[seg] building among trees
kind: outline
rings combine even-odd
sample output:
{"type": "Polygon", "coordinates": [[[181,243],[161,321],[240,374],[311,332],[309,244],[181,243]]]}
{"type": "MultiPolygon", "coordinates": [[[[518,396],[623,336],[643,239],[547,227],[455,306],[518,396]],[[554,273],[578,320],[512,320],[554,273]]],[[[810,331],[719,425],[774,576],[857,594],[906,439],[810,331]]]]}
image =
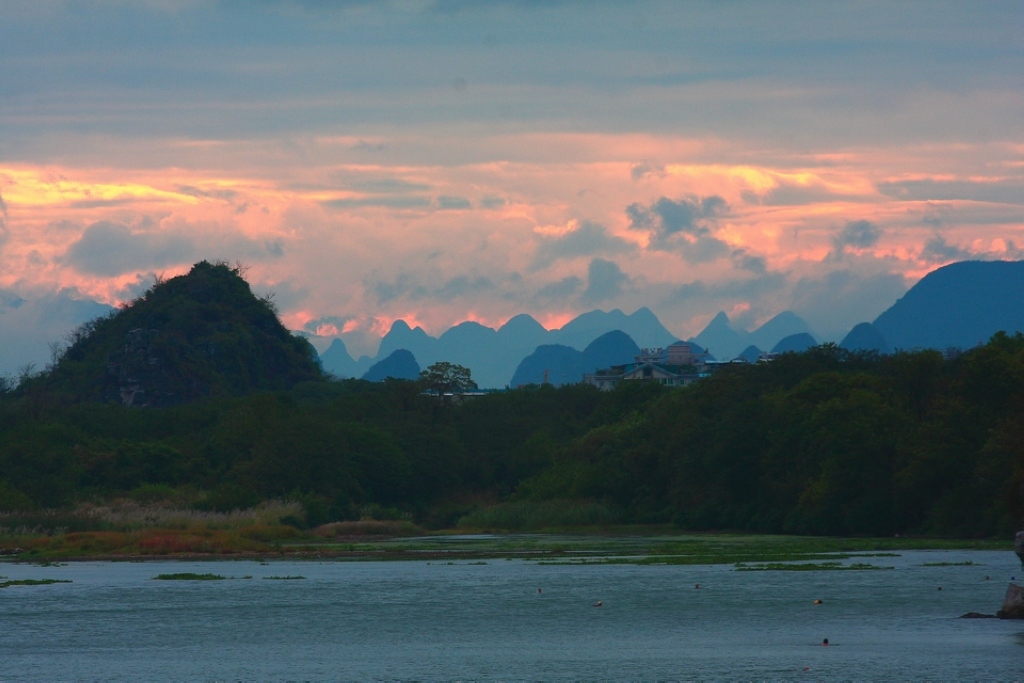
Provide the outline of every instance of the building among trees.
{"type": "Polygon", "coordinates": [[[592,384],[603,390],[611,390],[619,381],[634,380],[655,382],[668,386],[684,386],[693,382],[709,373],[709,356],[707,352],[696,348],[688,342],[677,341],[666,348],[642,349],[640,354],[636,356],[633,363],[598,370],[592,374],[584,374],[583,383],[592,384]]]}

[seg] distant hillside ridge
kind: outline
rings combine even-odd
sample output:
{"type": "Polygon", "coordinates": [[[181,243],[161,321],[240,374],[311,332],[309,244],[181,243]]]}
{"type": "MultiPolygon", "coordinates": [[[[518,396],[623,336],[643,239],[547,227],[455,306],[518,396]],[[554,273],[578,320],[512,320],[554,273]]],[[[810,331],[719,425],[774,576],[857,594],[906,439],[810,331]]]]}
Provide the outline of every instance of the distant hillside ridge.
{"type": "Polygon", "coordinates": [[[1024,261],[965,261],[944,266],[926,275],[901,298],[874,320],[873,325],[891,350],[925,348],[969,348],[988,341],[995,332],[1004,331],[1010,334],[1024,330],[1024,261]]]}
{"type": "Polygon", "coordinates": [[[556,386],[581,382],[584,374],[594,372],[600,368],[629,363],[640,353],[640,349],[628,334],[614,329],[591,342],[582,352],[565,345],[541,345],[520,363],[510,382],[511,387],[544,383],[546,374],[547,383],[556,386]]]}
{"type": "Polygon", "coordinates": [[[412,353],[404,349],[397,349],[386,358],[376,363],[363,375],[362,379],[373,382],[378,382],[390,378],[395,379],[414,380],[418,379],[421,370],[412,353]]]}
{"type": "Polygon", "coordinates": [[[108,315],[84,324],[72,334],[69,346],[49,370],[33,384],[76,401],[113,402],[133,406],[166,406],[184,403],[209,396],[242,395],[263,390],[286,390],[300,382],[324,379],[314,348],[305,340],[291,334],[280,322],[270,299],[255,296],[237,268],[203,261],[194,265],[188,274],[158,282],[137,299],[108,315]]]}
{"type": "Polygon", "coordinates": [[[783,311],[753,331],[748,332],[734,329],[730,320],[725,312],[719,312],[701,332],[688,340],[703,347],[717,360],[728,361],[748,354],[750,345],[762,349],[772,349],[785,338],[804,333],[810,334],[810,330],[806,322],[790,311],[783,311]]]}
{"type": "Polygon", "coordinates": [[[496,330],[473,321],[466,321],[454,326],[435,338],[419,327],[410,327],[404,320],[397,320],[382,340],[376,358],[361,358],[354,362],[342,345],[333,345],[320,355],[324,369],[340,377],[358,376],[372,365],[400,349],[410,351],[421,368],[437,362],[452,362],[470,369],[475,382],[482,388],[501,388],[507,385],[522,361],[542,346],[558,345],[580,352],[596,339],[609,332],[618,330],[645,346],[666,346],[676,339],[647,307],[628,315],[617,309],[607,312],[596,310],[582,314],[559,329],[547,330],[531,316],[522,314],[513,317],[496,330]]]}

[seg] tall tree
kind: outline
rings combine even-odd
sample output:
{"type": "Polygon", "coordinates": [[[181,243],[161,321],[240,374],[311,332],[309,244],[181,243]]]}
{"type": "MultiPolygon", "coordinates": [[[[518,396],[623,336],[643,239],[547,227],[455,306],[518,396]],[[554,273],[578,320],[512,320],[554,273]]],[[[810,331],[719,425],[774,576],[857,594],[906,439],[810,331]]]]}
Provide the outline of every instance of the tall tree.
{"type": "Polygon", "coordinates": [[[476,384],[472,379],[470,370],[463,366],[446,362],[438,362],[431,365],[425,370],[420,373],[420,382],[428,390],[441,395],[449,393],[462,392],[478,388],[476,384]]]}

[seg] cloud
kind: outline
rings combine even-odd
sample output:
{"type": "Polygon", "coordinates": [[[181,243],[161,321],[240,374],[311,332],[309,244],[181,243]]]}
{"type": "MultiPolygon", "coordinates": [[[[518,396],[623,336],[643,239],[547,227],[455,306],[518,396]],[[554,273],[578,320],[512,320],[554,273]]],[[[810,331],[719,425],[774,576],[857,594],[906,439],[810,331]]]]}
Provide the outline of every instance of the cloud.
{"type": "Polygon", "coordinates": [[[273,240],[261,242],[219,228],[211,230],[204,226],[182,223],[168,227],[155,229],[149,227],[150,223],[144,220],[139,223],[144,229],[133,229],[123,224],[106,221],[95,222],[84,230],[80,238],[70,245],[61,260],[83,274],[113,277],[127,273],[192,263],[203,258],[228,260],[242,258],[260,259],[281,257],[284,253],[281,241],[273,240]]]}
{"type": "Polygon", "coordinates": [[[849,249],[858,250],[868,249],[878,243],[882,233],[881,229],[875,224],[866,220],[850,221],[832,237],[833,248],[826,257],[826,261],[840,261],[849,249]]]}
{"type": "Polygon", "coordinates": [[[468,209],[472,207],[471,201],[463,197],[453,196],[443,196],[437,197],[437,206],[441,209],[468,209]]]}
{"type": "Polygon", "coordinates": [[[848,246],[859,249],[865,249],[876,245],[881,235],[881,229],[875,224],[866,220],[849,221],[833,239],[833,244],[838,251],[848,246]]]}
{"type": "Polygon", "coordinates": [[[68,248],[64,260],[80,272],[104,276],[115,276],[141,269],[164,267],[196,260],[197,250],[194,242],[179,234],[135,233],[127,226],[102,220],[87,227],[81,237],[68,248]]]}
{"type": "Polygon", "coordinates": [[[588,286],[582,297],[583,301],[588,304],[596,303],[614,298],[622,292],[624,286],[631,282],[629,277],[615,263],[602,259],[596,258],[591,261],[588,270],[588,286]]]}
{"type": "Polygon", "coordinates": [[[347,208],[374,207],[404,209],[409,208],[425,208],[431,205],[430,198],[421,196],[400,196],[345,198],[321,201],[321,205],[327,208],[347,208]]]}
{"type": "Polygon", "coordinates": [[[849,201],[851,197],[833,192],[821,182],[805,184],[781,182],[779,185],[760,198],[749,192],[744,195],[744,200],[754,204],[760,204],[768,206],[798,206],[838,201],[849,201]]]}
{"type": "Polygon", "coordinates": [[[486,196],[481,199],[479,203],[482,208],[488,209],[499,208],[505,205],[506,201],[504,198],[496,196],[486,196]]]}
{"type": "Polygon", "coordinates": [[[965,260],[986,260],[1019,259],[1024,257],[1024,250],[1018,248],[1012,240],[1004,239],[997,241],[990,250],[965,248],[949,243],[942,235],[935,235],[926,241],[920,253],[920,258],[929,264],[939,264],[965,260]]]}
{"type": "Polygon", "coordinates": [[[975,255],[970,251],[948,243],[943,236],[936,235],[926,241],[921,253],[921,258],[930,263],[941,263],[962,260],[966,260],[971,258],[975,255]]]}
{"type": "Polygon", "coordinates": [[[732,252],[731,256],[734,266],[739,269],[749,271],[757,275],[765,275],[767,272],[767,263],[764,257],[751,255],[744,249],[738,249],[732,252]]]}
{"type": "Polygon", "coordinates": [[[795,281],[791,295],[791,310],[806,320],[814,322],[814,327],[823,334],[823,340],[840,340],[855,324],[873,320],[907,291],[907,285],[902,275],[896,273],[876,272],[860,273],[845,269],[830,272],[818,277],[805,277],[795,281]]]}
{"type": "Polygon", "coordinates": [[[485,291],[495,289],[494,283],[489,279],[485,277],[479,277],[471,278],[464,275],[460,275],[447,281],[433,293],[435,297],[443,301],[448,301],[485,291]]]}
{"type": "Polygon", "coordinates": [[[306,332],[313,335],[326,336],[335,336],[343,331],[347,323],[352,320],[355,320],[355,316],[349,315],[345,316],[322,316],[308,320],[302,327],[302,331],[306,332]]]}
{"type": "Polygon", "coordinates": [[[604,226],[585,220],[574,230],[559,236],[541,238],[530,270],[544,269],[559,260],[590,256],[597,254],[613,255],[634,251],[635,247],[632,243],[609,234],[604,226]]]}
{"type": "Polygon", "coordinates": [[[885,195],[903,200],[924,201],[957,200],[1024,205],[1024,181],[1019,179],[1005,180],[988,180],[980,182],[961,180],[943,181],[928,179],[879,183],[877,187],[885,195]]]}
{"type": "Polygon", "coordinates": [[[226,201],[230,201],[238,196],[238,192],[230,189],[205,190],[189,185],[179,185],[175,188],[177,192],[188,196],[221,199],[226,201]]]}
{"type": "Polygon", "coordinates": [[[786,285],[786,276],[780,273],[771,272],[757,277],[742,279],[736,279],[708,282],[698,280],[683,285],[671,292],[665,301],[669,303],[677,303],[698,300],[716,300],[753,299],[766,293],[779,290],[786,285]]]}
{"type": "Polygon", "coordinates": [[[18,308],[27,301],[12,291],[0,290],[0,306],[7,308],[18,308]]]}
{"type": "Polygon", "coordinates": [[[383,304],[403,298],[420,299],[427,297],[427,288],[415,282],[414,278],[409,273],[399,273],[392,282],[380,280],[372,281],[366,283],[367,288],[374,296],[378,304],[383,304]]]}
{"type": "Polygon", "coordinates": [[[583,281],[579,278],[575,276],[569,276],[557,282],[549,284],[541,288],[535,295],[535,300],[549,300],[560,301],[569,299],[576,294],[583,285],[583,281]]]}
{"type": "Polygon", "coordinates": [[[4,301],[11,301],[14,305],[0,306],[0,357],[0,375],[16,374],[27,363],[33,363],[40,370],[49,359],[48,343],[62,341],[66,334],[82,323],[107,313],[113,309],[109,306],[83,297],[75,290],[64,289],[56,292],[33,294],[26,293],[24,298],[12,291],[1,292],[4,301]]]}
{"type": "Polygon", "coordinates": [[[412,301],[432,301],[447,302],[497,289],[497,285],[489,278],[481,276],[458,275],[445,281],[438,286],[431,286],[423,283],[421,276],[403,271],[397,275],[393,281],[376,280],[366,283],[367,290],[371,291],[380,305],[401,299],[412,301]]]}
{"type": "Polygon", "coordinates": [[[370,178],[344,181],[345,188],[369,194],[404,194],[429,191],[433,187],[428,184],[409,181],[400,178],[390,177],[383,177],[379,178],[370,178]]]}
{"type": "Polygon", "coordinates": [[[364,140],[361,140],[350,146],[350,149],[356,151],[360,151],[379,152],[385,150],[387,146],[385,143],[381,142],[372,143],[364,140]]]}
{"type": "Polygon", "coordinates": [[[2,195],[0,193],[0,247],[2,247],[9,237],[6,223],[8,215],[7,207],[2,195]]]}
{"type": "Polygon", "coordinates": [[[640,180],[648,176],[663,176],[665,172],[664,167],[657,165],[645,163],[633,165],[630,171],[631,178],[635,181],[640,180]]]}
{"type": "Polygon", "coordinates": [[[680,252],[686,260],[692,263],[702,263],[715,260],[729,254],[728,244],[710,235],[717,218],[728,210],[728,205],[723,198],[717,195],[711,195],[702,198],[693,196],[676,201],[663,197],[648,206],[636,203],[627,206],[625,212],[630,221],[629,227],[634,230],[647,232],[650,238],[650,249],[680,252]]]}

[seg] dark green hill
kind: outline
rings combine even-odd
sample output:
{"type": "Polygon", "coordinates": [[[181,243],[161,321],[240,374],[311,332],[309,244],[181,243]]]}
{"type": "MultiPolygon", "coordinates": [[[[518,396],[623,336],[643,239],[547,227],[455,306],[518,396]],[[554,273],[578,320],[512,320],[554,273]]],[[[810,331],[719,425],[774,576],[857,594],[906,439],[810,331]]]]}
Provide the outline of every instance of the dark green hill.
{"type": "Polygon", "coordinates": [[[108,316],[94,320],[75,331],[71,345],[52,369],[37,381],[45,390],[56,392],[76,401],[114,402],[135,406],[163,406],[179,404],[209,396],[240,395],[263,390],[283,390],[301,382],[323,378],[313,347],[304,340],[294,336],[279,322],[271,302],[255,296],[237,268],[205,262],[197,263],[188,274],[157,283],[141,297],[108,316]]]}

